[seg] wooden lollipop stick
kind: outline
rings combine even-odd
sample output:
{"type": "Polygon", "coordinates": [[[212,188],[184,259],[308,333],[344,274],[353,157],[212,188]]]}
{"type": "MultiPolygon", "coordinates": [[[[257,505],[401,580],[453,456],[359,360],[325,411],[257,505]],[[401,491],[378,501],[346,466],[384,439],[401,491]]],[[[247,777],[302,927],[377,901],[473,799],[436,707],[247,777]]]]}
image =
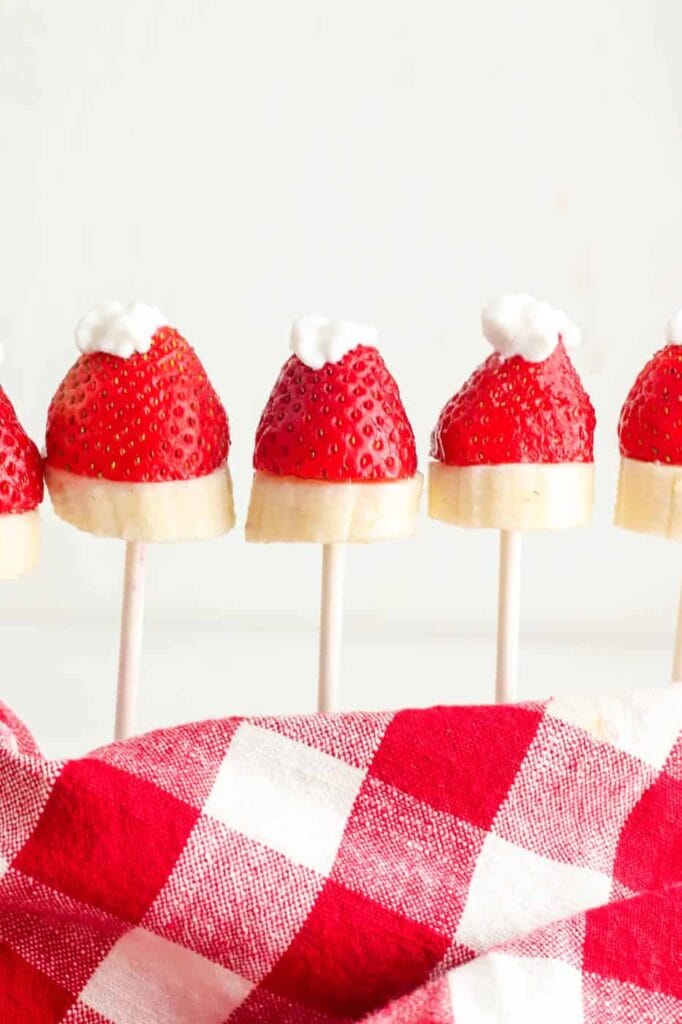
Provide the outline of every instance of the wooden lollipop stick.
{"type": "Polygon", "coordinates": [[[680,591],[677,625],[675,643],[673,661],[672,682],[682,682],[682,585],[680,591]]]}
{"type": "Polygon", "coordinates": [[[323,545],[320,627],[318,709],[322,712],[338,711],[340,698],[341,656],[343,599],[344,546],[340,543],[332,543],[323,545]]]}
{"type": "Polygon", "coordinates": [[[518,531],[501,531],[500,537],[497,645],[497,655],[495,699],[497,703],[513,702],[517,698],[520,609],[522,534],[518,531]]]}
{"type": "Polygon", "coordinates": [[[146,568],[146,545],[142,542],[129,541],[126,545],[125,570],[121,620],[115,731],[115,740],[126,739],[135,733],[143,629],[146,568]]]}

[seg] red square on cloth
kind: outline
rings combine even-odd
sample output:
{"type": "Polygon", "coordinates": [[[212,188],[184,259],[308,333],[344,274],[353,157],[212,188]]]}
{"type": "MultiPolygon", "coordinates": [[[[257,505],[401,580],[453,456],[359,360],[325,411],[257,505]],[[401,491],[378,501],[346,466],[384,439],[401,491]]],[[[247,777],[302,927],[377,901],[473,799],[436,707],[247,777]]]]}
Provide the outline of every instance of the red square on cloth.
{"type": "Polygon", "coordinates": [[[390,724],[370,769],[371,774],[439,810],[455,815],[484,829],[489,828],[516,775],[543,717],[542,710],[528,706],[488,707],[490,706],[442,708],[398,712],[390,724]]]}
{"type": "Polygon", "coordinates": [[[66,991],[28,963],[6,944],[0,944],[0,1020],[5,1024],[59,1024],[74,998],[66,991]]]}
{"type": "Polygon", "coordinates": [[[273,991],[332,1015],[357,1018],[391,999],[404,994],[426,979],[449,946],[448,939],[424,925],[419,924],[337,884],[330,880],[325,886],[303,927],[287,951],[263,983],[273,991]]]}
{"type": "Polygon", "coordinates": [[[89,903],[126,921],[139,921],[168,877],[199,815],[198,811],[147,782],[96,760],[85,759],[67,764],[56,783],[35,829],[15,860],[14,868],[85,903],[89,903]]]}
{"type": "Polygon", "coordinates": [[[656,781],[643,795],[631,813],[622,831],[614,865],[615,878],[630,889],[636,891],[682,881],[682,830],[680,826],[679,809],[682,803],[682,780],[673,778],[664,771],[656,781]]]}
{"type": "Polygon", "coordinates": [[[682,886],[674,886],[664,891],[647,893],[637,897],[593,910],[587,915],[583,965],[584,971],[625,983],[631,983],[645,990],[654,991],[682,999],[682,956],[680,950],[680,921],[682,917],[682,886]]]}

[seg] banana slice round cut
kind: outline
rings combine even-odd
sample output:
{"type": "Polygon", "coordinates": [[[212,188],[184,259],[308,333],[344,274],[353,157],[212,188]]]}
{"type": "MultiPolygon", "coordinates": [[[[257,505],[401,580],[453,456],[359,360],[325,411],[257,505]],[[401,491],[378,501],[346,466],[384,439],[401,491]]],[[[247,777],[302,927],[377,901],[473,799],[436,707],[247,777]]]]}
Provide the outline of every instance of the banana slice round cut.
{"type": "Polygon", "coordinates": [[[329,482],[281,476],[258,471],[254,475],[246,529],[246,540],[253,542],[307,542],[323,544],[341,542],[370,542],[408,537],[414,535],[423,483],[421,473],[403,480],[368,482],[329,482]]]}
{"type": "Polygon", "coordinates": [[[208,475],[183,481],[126,483],[82,476],[48,466],[45,470],[47,486],[56,512],[63,519],[79,529],[103,537],[115,537],[130,541],[164,542],[214,538],[229,531],[235,523],[232,483],[228,467],[224,465],[208,475]]]}
{"type": "Polygon", "coordinates": [[[567,528],[585,525],[591,520],[594,492],[594,464],[577,462],[553,464],[526,463],[476,466],[452,466],[433,461],[429,468],[429,516],[449,524],[465,527],[505,530],[534,530],[567,528]]]}
{"type": "Polygon", "coordinates": [[[621,460],[614,520],[616,525],[629,530],[657,535],[671,539],[682,539],[682,466],[644,462],[623,457],[621,460]]]}

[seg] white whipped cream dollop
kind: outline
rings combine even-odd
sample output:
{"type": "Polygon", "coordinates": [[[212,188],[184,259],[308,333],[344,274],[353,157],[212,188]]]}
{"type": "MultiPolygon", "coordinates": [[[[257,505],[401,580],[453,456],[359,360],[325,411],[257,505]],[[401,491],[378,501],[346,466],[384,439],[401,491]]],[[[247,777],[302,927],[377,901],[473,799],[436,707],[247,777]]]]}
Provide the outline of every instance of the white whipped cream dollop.
{"type": "Polygon", "coordinates": [[[333,320],[317,314],[307,314],[296,319],[291,327],[290,348],[302,362],[312,369],[319,370],[327,363],[335,363],[341,360],[347,352],[359,345],[376,346],[378,341],[378,330],[373,326],[357,324],[346,320],[333,320]]]}
{"type": "Polygon", "coordinates": [[[123,358],[129,358],[135,353],[144,353],[149,350],[155,333],[162,327],[168,325],[168,319],[157,309],[140,302],[126,303],[111,301],[95,305],[78,323],[75,334],[77,346],[85,354],[99,352],[106,353],[123,358]]]}
{"type": "Polygon", "coordinates": [[[530,362],[542,362],[552,354],[560,338],[567,348],[574,347],[580,343],[580,329],[566,314],[547,303],[523,294],[512,294],[504,297],[486,306],[482,312],[483,333],[496,352],[506,358],[518,355],[530,362]]]}
{"type": "Polygon", "coordinates": [[[682,309],[680,309],[669,319],[666,329],[666,339],[668,343],[678,345],[682,344],[682,309]]]}

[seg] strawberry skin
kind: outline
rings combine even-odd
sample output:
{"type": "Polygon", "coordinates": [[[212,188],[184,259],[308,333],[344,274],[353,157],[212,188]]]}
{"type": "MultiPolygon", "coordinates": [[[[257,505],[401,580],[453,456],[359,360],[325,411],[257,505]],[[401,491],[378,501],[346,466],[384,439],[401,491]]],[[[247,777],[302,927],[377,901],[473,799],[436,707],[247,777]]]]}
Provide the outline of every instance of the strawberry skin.
{"type": "Polygon", "coordinates": [[[530,362],[519,356],[505,359],[495,352],[476,370],[463,387],[444,407],[431,439],[431,456],[445,464],[462,466],[536,463],[592,462],[595,412],[563,345],[560,341],[550,356],[542,362],[530,362]]]}
{"type": "Polygon", "coordinates": [[[417,462],[414,435],[403,406],[398,387],[375,347],[356,346],[337,363],[328,363],[318,370],[311,369],[294,355],[285,364],[274,387],[257,428],[254,461],[255,470],[306,479],[340,482],[363,482],[404,479],[416,474],[417,462]]]}
{"type": "Polygon", "coordinates": [[[46,444],[48,465],[80,475],[129,482],[160,482],[201,477],[217,469],[226,460],[230,443],[227,415],[192,347],[173,329],[165,326],[156,333],[149,351],[126,359],[99,352],[80,356],[60,385],[48,409],[46,444]]]}
{"type": "Polygon", "coordinates": [[[671,344],[656,353],[643,368],[630,391],[622,409],[619,424],[620,454],[630,459],[676,465],[682,465],[682,345],[671,344]]]}
{"type": "Polygon", "coordinates": [[[37,447],[21,427],[13,407],[3,390],[0,387],[0,515],[33,511],[42,501],[44,492],[42,461],[37,447]]]}

